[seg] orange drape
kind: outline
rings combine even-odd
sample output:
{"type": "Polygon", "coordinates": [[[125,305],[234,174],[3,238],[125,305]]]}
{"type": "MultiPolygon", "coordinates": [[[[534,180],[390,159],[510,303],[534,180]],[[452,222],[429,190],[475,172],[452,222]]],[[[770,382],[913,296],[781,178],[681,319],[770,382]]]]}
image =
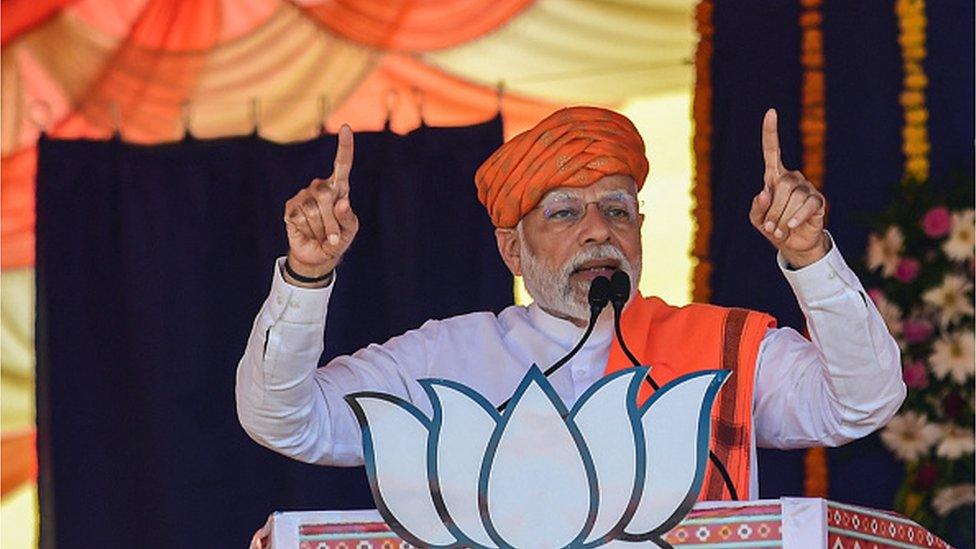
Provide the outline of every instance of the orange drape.
{"type": "Polygon", "coordinates": [[[33,429],[8,433],[4,432],[0,438],[0,496],[4,496],[26,482],[35,480],[37,475],[37,463],[35,447],[36,435],[33,429]]]}
{"type": "MultiPolygon", "coordinates": [[[[348,122],[355,129],[377,129],[383,126],[390,107],[390,125],[393,130],[402,133],[418,126],[422,110],[425,123],[434,126],[446,126],[472,124],[489,119],[498,113],[499,102],[497,90],[457,78],[406,54],[388,54],[380,60],[374,72],[368,76],[344,104],[330,116],[330,127],[337,130],[339,123],[348,122]]],[[[531,127],[560,106],[555,103],[506,93],[501,103],[501,111],[504,119],[506,139],[531,127]]]]}
{"type": "Polygon", "coordinates": [[[33,265],[35,257],[35,212],[34,208],[35,198],[35,184],[34,180],[36,160],[36,148],[32,147],[12,155],[3,157],[0,163],[0,195],[2,199],[0,203],[0,257],[3,269],[33,265]]]}
{"type": "MultiPolygon", "coordinates": [[[[126,140],[149,143],[177,139],[183,135],[187,115],[197,136],[207,137],[250,132],[249,100],[261,97],[261,131],[267,138],[284,140],[307,138],[320,122],[315,102],[322,96],[329,101],[329,128],[348,121],[356,131],[381,129],[391,110],[391,128],[402,133],[418,126],[421,107],[428,125],[465,125],[487,120],[499,111],[495,89],[454,77],[406,53],[381,53],[374,48],[430,49],[467,41],[503,24],[529,4],[530,0],[439,0],[432,2],[283,2],[279,0],[196,0],[133,0],[109,7],[100,0],[35,1],[33,11],[21,0],[5,0],[4,40],[18,38],[4,52],[2,192],[2,269],[29,266],[34,263],[34,142],[38,132],[35,122],[46,123],[49,135],[61,138],[106,138],[117,125],[126,140]],[[38,113],[38,99],[49,105],[38,113]],[[189,116],[183,111],[184,104],[192,104],[189,116]],[[390,40],[376,42],[381,34],[390,40]]],[[[553,103],[506,94],[502,109],[508,137],[534,124],[559,107],[553,103]]]]}
{"type": "Polygon", "coordinates": [[[90,129],[97,131],[112,127],[115,115],[126,124],[123,130],[129,138],[137,140],[158,140],[171,139],[179,135],[181,106],[188,98],[197,81],[198,74],[209,49],[216,45],[220,30],[221,0],[199,0],[192,2],[181,2],[174,0],[153,0],[147,4],[124,41],[107,62],[100,73],[84,93],[75,98],[78,109],[58,124],[52,132],[56,135],[85,134],[90,129]]]}
{"type": "Polygon", "coordinates": [[[531,4],[531,0],[333,0],[303,7],[305,11],[331,32],[361,44],[387,50],[415,52],[443,49],[472,40],[499,27],[531,4]]]}
{"type": "Polygon", "coordinates": [[[0,34],[2,34],[2,46],[55,16],[67,5],[73,3],[78,0],[4,0],[0,5],[0,34]]]}

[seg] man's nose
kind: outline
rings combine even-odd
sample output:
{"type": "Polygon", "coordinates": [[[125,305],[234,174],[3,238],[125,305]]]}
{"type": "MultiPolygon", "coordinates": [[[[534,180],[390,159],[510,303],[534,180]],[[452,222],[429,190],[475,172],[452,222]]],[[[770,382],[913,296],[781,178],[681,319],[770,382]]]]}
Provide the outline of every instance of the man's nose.
{"type": "Polygon", "coordinates": [[[580,222],[579,240],[581,244],[601,243],[608,242],[611,236],[611,230],[608,221],[596,203],[589,203],[584,206],[583,216],[580,222]]]}

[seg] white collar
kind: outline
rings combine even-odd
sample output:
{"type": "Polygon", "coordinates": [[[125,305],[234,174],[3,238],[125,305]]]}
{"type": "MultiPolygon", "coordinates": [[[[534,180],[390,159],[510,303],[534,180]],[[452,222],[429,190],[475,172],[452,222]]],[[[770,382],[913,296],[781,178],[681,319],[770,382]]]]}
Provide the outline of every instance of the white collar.
{"type": "MultiPolygon", "coordinates": [[[[575,346],[585,331],[585,327],[580,327],[567,320],[556,317],[546,312],[534,302],[527,307],[528,313],[528,322],[535,328],[553,339],[564,347],[569,348],[575,346]]],[[[584,345],[586,349],[609,345],[613,337],[613,321],[612,308],[608,305],[599,318],[591,336],[584,345]]]]}

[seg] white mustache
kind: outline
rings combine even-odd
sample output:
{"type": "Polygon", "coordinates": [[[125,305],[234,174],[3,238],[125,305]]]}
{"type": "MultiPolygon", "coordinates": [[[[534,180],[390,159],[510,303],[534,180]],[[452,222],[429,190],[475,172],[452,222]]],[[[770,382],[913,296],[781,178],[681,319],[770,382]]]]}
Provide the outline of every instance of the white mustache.
{"type": "Polygon", "coordinates": [[[619,263],[619,267],[624,267],[628,262],[626,257],[621,250],[611,244],[602,244],[589,248],[583,249],[568,263],[564,273],[567,277],[581,267],[586,262],[598,260],[615,260],[619,263]]]}

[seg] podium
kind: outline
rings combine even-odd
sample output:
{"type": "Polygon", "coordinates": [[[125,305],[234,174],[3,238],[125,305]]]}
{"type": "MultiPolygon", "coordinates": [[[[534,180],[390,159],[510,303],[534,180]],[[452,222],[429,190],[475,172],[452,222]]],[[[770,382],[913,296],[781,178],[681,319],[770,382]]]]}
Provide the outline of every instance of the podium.
{"type": "MultiPolygon", "coordinates": [[[[782,498],[778,500],[763,500],[740,502],[701,502],[675,527],[663,539],[676,548],[727,548],[782,547],[786,549],[915,548],[947,548],[951,546],[916,523],[895,513],[839,503],[817,498],[782,498]]],[[[390,530],[376,510],[362,511],[318,511],[274,512],[250,542],[252,549],[396,549],[410,546],[390,530]]],[[[648,544],[614,542],[606,547],[640,547],[648,544]]]]}

